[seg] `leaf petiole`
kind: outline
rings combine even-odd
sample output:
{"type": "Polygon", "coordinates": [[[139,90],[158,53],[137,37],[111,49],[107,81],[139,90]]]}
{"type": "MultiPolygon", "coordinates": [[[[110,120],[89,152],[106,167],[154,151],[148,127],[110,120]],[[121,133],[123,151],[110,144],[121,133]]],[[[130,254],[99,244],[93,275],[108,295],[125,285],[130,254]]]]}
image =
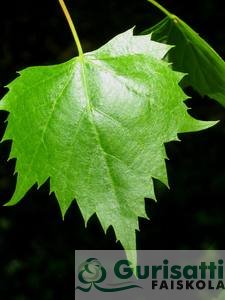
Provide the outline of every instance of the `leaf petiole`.
{"type": "Polygon", "coordinates": [[[148,2],[152,4],[160,10],[166,15],[171,18],[172,18],[175,16],[169,12],[169,11],[156,1],[154,0],[147,0],[148,2]]]}
{"type": "Polygon", "coordinates": [[[81,45],[80,40],[75,27],[71,17],[64,1],[65,0],[58,0],[60,4],[66,18],[70,28],[75,41],[75,43],[77,47],[79,56],[83,56],[83,50],[81,45]]]}

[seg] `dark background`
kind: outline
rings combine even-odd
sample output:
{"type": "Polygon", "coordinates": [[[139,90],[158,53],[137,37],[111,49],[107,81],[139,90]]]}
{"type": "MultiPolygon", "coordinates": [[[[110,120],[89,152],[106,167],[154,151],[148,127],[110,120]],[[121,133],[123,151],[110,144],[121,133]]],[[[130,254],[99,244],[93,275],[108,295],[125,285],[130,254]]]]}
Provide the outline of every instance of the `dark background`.
{"type": "MultiPolygon", "coordinates": [[[[0,300],[55,299],[74,299],[74,249],[121,249],[121,245],[115,242],[115,237],[111,227],[105,236],[95,215],[91,218],[86,229],[75,200],[67,213],[63,223],[59,207],[54,195],[48,196],[48,183],[38,191],[34,187],[16,207],[3,207],[13,193],[16,178],[13,176],[15,160],[7,162],[10,148],[10,142],[0,144],[0,300]]],[[[146,208],[151,221],[140,219],[140,231],[137,235],[138,249],[209,249],[213,248],[224,249],[225,217],[224,201],[225,197],[225,110],[214,102],[206,98],[202,99],[192,91],[188,90],[194,99],[187,103],[193,107],[192,115],[205,120],[222,120],[216,127],[199,133],[180,135],[182,143],[174,142],[165,146],[170,159],[167,163],[170,186],[170,190],[155,180],[156,193],[158,200],[157,204],[150,200],[146,200],[146,208]]],[[[2,87],[15,78],[17,71],[29,66],[53,64],[67,60],[76,54],[71,33],[56,0],[47,0],[31,1],[22,0],[18,1],[0,1],[0,96],[2,97],[7,91],[2,87]]],[[[77,27],[84,50],[94,50],[115,35],[137,25],[138,30],[145,29],[162,19],[163,15],[156,9],[144,0],[94,0],[66,0],[77,27]]],[[[186,21],[204,37],[225,58],[225,12],[219,0],[175,0],[161,0],[162,4],[186,21]]],[[[0,134],[4,133],[6,113],[1,112],[0,134]]]]}

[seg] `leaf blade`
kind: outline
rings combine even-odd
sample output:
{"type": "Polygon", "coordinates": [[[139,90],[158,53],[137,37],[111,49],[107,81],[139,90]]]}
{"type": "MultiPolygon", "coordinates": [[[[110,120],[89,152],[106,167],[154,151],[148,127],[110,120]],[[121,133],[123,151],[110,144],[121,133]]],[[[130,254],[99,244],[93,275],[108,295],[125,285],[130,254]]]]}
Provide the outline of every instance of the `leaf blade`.
{"type": "Polygon", "coordinates": [[[42,185],[49,177],[51,191],[56,194],[63,216],[75,197],[86,223],[95,212],[106,232],[109,226],[113,226],[118,240],[120,240],[125,249],[135,249],[135,231],[139,229],[138,217],[146,217],[144,197],[155,198],[152,178],[156,178],[167,184],[164,143],[177,139],[177,133],[200,130],[212,126],[216,122],[204,122],[193,119],[187,112],[187,108],[183,102],[187,98],[178,84],[183,76],[173,71],[160,59],[168,52],[168,47],[151,41],[149,36],[141,37],[131,35],[126,32],[118,37],[99,49],[80,58],[75,58],[63,64],[49,67],[35,67],[24,70],[18,78],[9,85],[10,90],[1,103],[1,108],[9,111],[8,124],[4,139],[13,140],[11,156],[16,158],[17,185],[15,193],[9,205],[17,203],[34,184],[42,185]],[[121,40],[126,40],[121,45],[121,40]],[[134,46],[138,43],[139,47],[134,46]]]}

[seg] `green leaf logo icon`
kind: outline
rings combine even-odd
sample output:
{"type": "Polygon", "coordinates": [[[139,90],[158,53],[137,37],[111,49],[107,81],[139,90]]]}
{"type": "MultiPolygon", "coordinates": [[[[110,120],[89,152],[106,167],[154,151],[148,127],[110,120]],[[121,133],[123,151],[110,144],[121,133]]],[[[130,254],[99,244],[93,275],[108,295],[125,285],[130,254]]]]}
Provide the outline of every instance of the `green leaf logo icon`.
{"type": "Polygon", "coordinates": [[[90,258],[80,265],[79,270],[79,274],[78,276],[81,283],[87,284],[95,282],[95,283],[99,283],[104,281],[106,277],[106,271],[105,269],[97,259],[93,258],[90,258]]]}
{"type": "Polygon", "coordinates": [[[75,290],[79,290],[83,292],[89,292],[93,286],[98,290],[102,292],[117,292],[126,290],[134,288],[141,288],[140,286],[132,284],[132,282],[122,283],[123,286],[121,286],[121,283],[117,284],[110,285],[115,287],[111,288],[105,288],[98,285],[100,283],[104,281],[105,281],[107,274],[106,270],[99,261],[95,258],[90,258],[85,261],[86,262],[81,263],[78,269],[78,277],[79,281],[87,287],[76,286],[75,290]]]}

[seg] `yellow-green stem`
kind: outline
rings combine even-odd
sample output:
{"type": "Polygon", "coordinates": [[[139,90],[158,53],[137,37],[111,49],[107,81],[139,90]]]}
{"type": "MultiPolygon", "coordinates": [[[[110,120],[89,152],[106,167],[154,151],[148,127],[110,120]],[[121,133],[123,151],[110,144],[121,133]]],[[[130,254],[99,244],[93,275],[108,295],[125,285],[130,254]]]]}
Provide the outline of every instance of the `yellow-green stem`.
{"type": "Polygon", "coordinates": [[[148,2],[152,4],[160,10],[166,15],[170,17],[170,18],[173,17],[173,13],[172,15],[169,11],[156,1],[154,0],[147,0],[148,2]]]}
{"type": "Polygon", "coordinates": [[[77,47],[79,55],[79,56],[83,56],[83,50],[80,42],[79,37],[75,28],[74,24],[67,8],[65,4],[64,0],[58,0],[60,4],[66,18],[70,28],[75,41],[75,43],[77,47]]]}

